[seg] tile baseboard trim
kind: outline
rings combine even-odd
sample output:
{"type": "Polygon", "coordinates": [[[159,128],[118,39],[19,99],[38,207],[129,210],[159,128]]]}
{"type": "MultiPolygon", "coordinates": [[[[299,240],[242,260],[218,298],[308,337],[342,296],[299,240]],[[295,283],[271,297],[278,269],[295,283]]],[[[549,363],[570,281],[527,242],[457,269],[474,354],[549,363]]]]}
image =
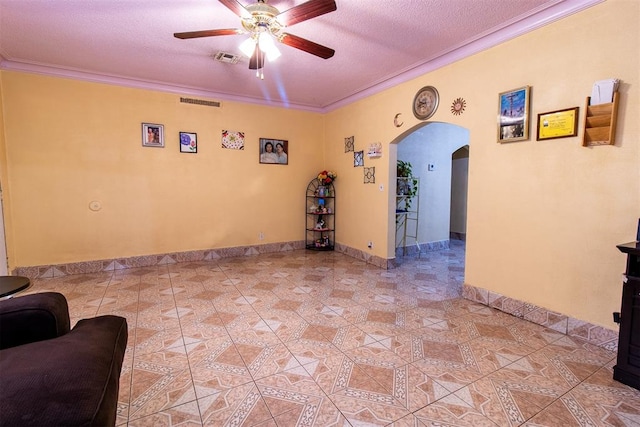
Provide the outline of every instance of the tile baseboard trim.
{"type": "MultiPolygon", "coordinates": [[[[91,261],[78,262],[54,265],[47,265],[24,267],[17,267],[12,270],[12,275],[25,276],[33,280],[43,278],[51,278],[79,274],[107,272],[132,268],[147,267],[185,262],[210,261],[220,259],[271,253],[284,252],[305,249],[305,241],[292,241],[259,245],[180,252],[91,261]]],[[[335,250],[356,259],[383,269],[396,268],[395,260],[382,258],[336,242],[335,250]]]]}
{"type": "Polygon", "coordinates": [[[463,298],[494,308],[514,316],[551,329],[574,338],[578,338],[611,351],[617,352],[618,342],[618,331],[612,330],[577,319],[568,316],[548,309],[507,297],[485,289],[463,284],[463,298]]]}
{"type": "Polygon", "coordinates": [[[429,242],[417,243],[413,245],[409,245],[402,247],[396,247],[395,254],[396,258],[399,258],[403,256],[417,256],[429,252],[441,250],[446,250],[450,248],[450,240],[449,239],[445,240],[435,241],[429,242]]]}

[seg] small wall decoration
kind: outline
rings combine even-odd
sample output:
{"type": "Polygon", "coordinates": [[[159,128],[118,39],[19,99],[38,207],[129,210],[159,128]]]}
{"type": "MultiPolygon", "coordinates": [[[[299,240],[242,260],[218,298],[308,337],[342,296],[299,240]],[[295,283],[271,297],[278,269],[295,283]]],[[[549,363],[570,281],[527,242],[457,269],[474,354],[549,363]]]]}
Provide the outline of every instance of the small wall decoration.
{"type": "Polygon", "coordinates": [[[349,137],[345,138],[345,153],[354,151],[354,136],[349,137]]]}
{"type": "Polygon", "coordinates": [[[364,167],[364,184],[371,183],[371,184],[375,183],[375,167],[364,167]]]}
{"type": "Polygon", "coordinates": [[[397,113],[394,117],[394,126],[397,127],[401,127],[404,123],[404,122],[400,120],[401,113],[397,113]]]}
{"type": "Polygon", "coordinates": [[[382,144],[380,143],[371,143],[373,144],[369,144],[368,155],[370,158],[373,157],[381,157],[382,155],[382,144]]]}
{"type": "Polygon", "coordinates": [[[451,108],[451,113],[454,115],[461,115],[464,111],[466,107],[466,101],[462,98],[458,98],[453,101],[451,108]]]}
{"type": "Polygon", "coordinates": [[[538,114],[537,136],[537,140],[551,139],[577,136],[578,130],[578,107],[538,114]]]}
{"type": "Polygon", "coordinates": [[[244,150],[244,146],[245,138],[244,132],[240,132],[227,130],[222,130],[222,148],[241,150],[244,150]]]}
{"type": "Polygon", "coordinates": [[[197,134],[189,132],[179,132],[180,148],[180,152],[185,153],[197,153],[197,134]]]}
{"type": "Polygon", "coordinates": [[[359,152],[354,152],[354,167],[360,167],[364,166],[364,151],[357,151],[359,152]]]}
{"type": "Polygon", "coordinates": [[[265,164],[273,164],[288,165],[288,141],[276,139],[261,138],[259,139],[260,149],[260,153],[259,162],[265,164]]]}
{"type": "Polygon", "coordinates": [[[499,94],[498,133],[498,142],[512,142],[529,139],[529,110],[530,88],[528,85],[520,88],[505,92],[499,94]]]}
{"type": "Polygon", "coordinates": [[[164,134],[163,125],[160,124],[142,123],[142,145],[148,147],[157,147],[164,148],[164,134]]]}

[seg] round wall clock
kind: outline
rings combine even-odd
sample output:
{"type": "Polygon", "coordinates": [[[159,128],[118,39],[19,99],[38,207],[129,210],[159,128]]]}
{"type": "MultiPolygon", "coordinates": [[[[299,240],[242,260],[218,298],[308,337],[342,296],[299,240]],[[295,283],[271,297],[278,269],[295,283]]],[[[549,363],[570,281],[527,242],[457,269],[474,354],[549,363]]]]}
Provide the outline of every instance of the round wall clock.
{"type": "Polygon", "coordinates": [[[422,120],[426,120],[432,116],[437,110],[439,102],[439,94],[435,87],[431,86],[425,86],[418,91],[415,96],[413,102],[413,112],[416,118],[422,120]]]}

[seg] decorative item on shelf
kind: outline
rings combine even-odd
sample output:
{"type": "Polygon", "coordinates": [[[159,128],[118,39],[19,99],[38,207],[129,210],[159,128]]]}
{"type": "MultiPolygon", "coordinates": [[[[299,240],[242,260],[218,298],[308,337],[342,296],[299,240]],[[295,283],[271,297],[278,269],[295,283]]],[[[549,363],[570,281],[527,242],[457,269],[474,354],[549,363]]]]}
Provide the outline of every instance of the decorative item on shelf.
{"type": "Polygon", "coordinates": [[[373,143],[369,145],[368,155],[370,158],[373,157],[381,157],[382,155],[382,144],[380,143],[373,143]]]}
{"type": "Polygon", "coordinates": [[[317,177],[321,184],[322,185],[328,185],[333,183],[337,177],[337,174],[331,171],[323,170],[325,171],[320,172],[317,177]]]}
{"type": "Polygon", "coordinates": [[[324,229],[325,227],[325,222],[322,218],[322,216],[320,216],[315,226],[315,229],[320,230],[324,229]]]}

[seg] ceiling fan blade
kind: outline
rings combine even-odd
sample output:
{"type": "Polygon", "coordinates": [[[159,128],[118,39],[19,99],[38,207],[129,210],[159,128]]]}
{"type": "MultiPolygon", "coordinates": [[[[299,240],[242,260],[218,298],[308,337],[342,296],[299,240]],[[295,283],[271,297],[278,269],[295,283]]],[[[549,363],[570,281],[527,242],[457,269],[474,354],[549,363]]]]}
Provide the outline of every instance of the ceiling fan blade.
{"type": "Polygon", "coordinates": [[[331,58],[335,54],[335,50],[321,45],[306,39],[287,33],[283,33],[280,41],[284,44],[304,51],[325,59],[331,58]]]}
{"type": "Polygon", "coordinates": [[[215,30],[207,30],[186,32],[174,33],[174,37],[181,39],[187,39],[203,37],[217,36],[232,35],[241,34],[244,32],[239,29],[217,29],[215,30]]]}
{"type": "Polygon", "coordinates": [[[336,10],[337,8],[336,4],[334,0],[311,0],[280,13],[276,17],[280,23],[286,26],[290,26],[336,10]]]}
{"type": "Polygon", "coordinates": [[[218,1],[237,15],[242,18],[251,18],[251,13],[241,4],[235,0],[220,0],[218,1]]]}

